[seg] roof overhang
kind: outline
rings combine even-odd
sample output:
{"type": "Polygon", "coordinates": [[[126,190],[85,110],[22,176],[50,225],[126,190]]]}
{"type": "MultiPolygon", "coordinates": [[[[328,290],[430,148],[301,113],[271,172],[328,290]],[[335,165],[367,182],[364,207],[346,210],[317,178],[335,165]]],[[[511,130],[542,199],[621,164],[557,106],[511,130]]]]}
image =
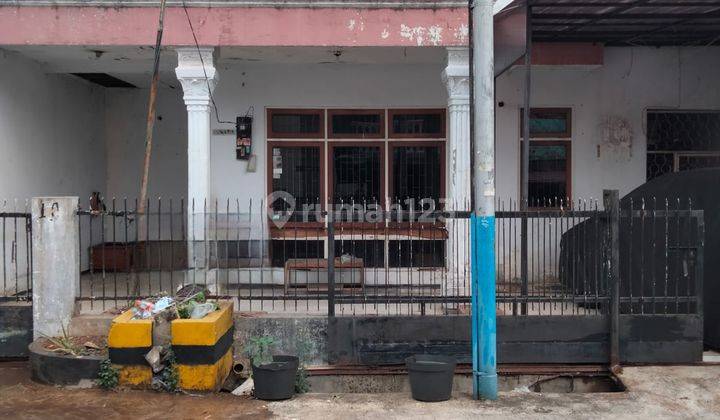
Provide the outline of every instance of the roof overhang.
{"type": "MultiPolygon", "coordinates": [[[[593,42],[611,46],[662,46],[711,45],[720,40],[720,3],[716,0],[557,0],[528,0],[532,10],[531,19],[532,23],[533,41],[540,42],[593,42]]],[[[515,1],[515,6],[526,1],[515,1]]]]}

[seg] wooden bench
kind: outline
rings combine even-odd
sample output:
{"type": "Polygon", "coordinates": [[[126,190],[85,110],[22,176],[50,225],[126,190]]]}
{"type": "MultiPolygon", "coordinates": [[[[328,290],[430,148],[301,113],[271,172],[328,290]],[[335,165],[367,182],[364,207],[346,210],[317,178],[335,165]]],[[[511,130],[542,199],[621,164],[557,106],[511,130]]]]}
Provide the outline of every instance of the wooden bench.
{"type": "MultiPolygon", "coordinates": [[[[291,283],[291,271],[318,272],[327,272],[328,264],[328,260],[323,258],[309,258],[305,259],[299,258],[297,259],[288,259],[285,264],[284,269],[284,282],[285,294],[291,288],[297,289],[304,288],[308,292],[324,292],[328,290],[328,283],[319,282],[291,283]]],[[[364,292],[365,279],[364,268],[364,261],[359,258],[354,258],[344,261],[338,257],[334,261],[336,275],[335,290],[339,291],[352,289],[355,290],[359,289],[364,292]],[[339,275],[339,270],[358,270],[360,275],[354,276],[351,282],[342,282],[339,275]]]]}

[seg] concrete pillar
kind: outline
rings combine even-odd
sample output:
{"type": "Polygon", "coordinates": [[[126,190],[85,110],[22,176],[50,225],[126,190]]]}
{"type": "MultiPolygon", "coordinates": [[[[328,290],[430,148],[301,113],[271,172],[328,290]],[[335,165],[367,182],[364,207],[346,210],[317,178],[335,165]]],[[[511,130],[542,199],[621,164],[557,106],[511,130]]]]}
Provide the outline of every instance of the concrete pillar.
{"type": "Polygon", "coordinates": [[[64,327],[66,331],[75,312],[75,302],[79,279],[79,236],[77,210],[79,201],[77,197],[41,197],[32,199],[31,211],[32,225],[33,255],[33,309],[34,339],[44,335],[53,336],[62,335],[64,327]]]}
{"type": "Polygon", "coordinates": [[[208,211],[213,204],[210,179],[211,172],[210,141],[211,94],[217,82],[217,74],[213,60],[213,48],[186,47],[177,49],[178,59],[176,75],[182,86],[184,94],[183,98],[187,108],[188,116],[188,180],[187,207],[188,262],[191,267],[208,267],[204,243],[206,236],[206,226],[209,226],[211,221],[206,219],[203,213],[206,204],[208,211]]]}
{"type": "MultiPolygon", "coordinates": [[[[447,184],[446,188],[447,194],[446,209],[457,211],[470,211],[471,182],[470,161],[470,100],[469,77],[469,51],[467,47],[447,47],[447,65],[442,75],[448,94],[448,120],[449,134],[446,151],[447,184]]],[[[449,296],[465,295],[469,292],[462,287],[469,285],[470,265],[469,224],[468,220],[452,219],[448,221],[449,236],[446,247],[448,274],[444,292],[449,296]]],[[[451,305],[452,309],[458,305],[451,305]]]]}

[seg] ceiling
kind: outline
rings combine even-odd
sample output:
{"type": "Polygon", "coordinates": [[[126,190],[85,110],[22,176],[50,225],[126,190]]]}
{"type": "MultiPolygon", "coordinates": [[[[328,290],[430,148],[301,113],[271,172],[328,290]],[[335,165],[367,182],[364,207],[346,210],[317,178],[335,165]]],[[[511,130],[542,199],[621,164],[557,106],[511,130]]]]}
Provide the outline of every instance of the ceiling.
{"type": "MultiPolygon", "coordinates": [[[[714,0],[528,0],[532,8],[532,20],[533,42],[597,42],[612,46],[629,46],[642,45],[653,46],[698,45],[711,45],[720,43],[720,1],[714,0]]],[[[515,6],[520,6],[525,1],[518,1],[515,6]]]]}
{"type": "MultiPolygon", "coordinates": [[[[445,48],[439,47],[366,47],[344,48],[312,47],[274,47],[270,48],[246,47],[221,47],[216,50],[216,66],[220,68],[255,63],[344,65],[351,64],[409,64],[444,63],[446,56],[445,48]]],[[[5,48],[43,64],[49,73],[106,73],[139,87],[149,87],[153,65],[154,48],[148,46],[128,47],[62,46],[14,46],[5,48]]],[[[160,84],[170,87],[176,87],[177,81],[173,72],[177,64],[177,55],[173,48],[163,48],[161,52],[160,67],[160,84]]]]}

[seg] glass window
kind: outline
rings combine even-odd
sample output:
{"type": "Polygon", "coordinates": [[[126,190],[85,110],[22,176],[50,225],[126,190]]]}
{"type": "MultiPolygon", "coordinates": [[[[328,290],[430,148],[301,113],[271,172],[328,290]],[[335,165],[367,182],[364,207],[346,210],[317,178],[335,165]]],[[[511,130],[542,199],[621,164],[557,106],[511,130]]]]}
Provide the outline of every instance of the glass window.
{"type": "Polygon", "coordinates": [[[324,137],[324,131],[323,110],[293,110],[271,109],[268,112],[268,137],[273,138],[320,138],[324,137]]]}
{"type": "Polygon", "coordinates": [[[329,137],[334,138],[384,138],[384,110],[329,110],[328,113],[330,122],[329,127],[329,137]]]}
{"type": "MultiPolygon", "coordinates": [[[[300,211],[304,204],[316,204],[321,202],[321,153],[320,146],[294,146],[290,143],[279,146],[275,145],[271,147],[270,175],[273,192],[283,191],[288,193],[295,199],[294,208],[300,211]]],[[[274,212],[283,212],[292,210],[292,205],[282,198],[270,203],[274,212]]],[[[300,221],[302,217],[298,212],[291,216],[290,221],[300,221]]]]}
{"type": "Polygon", "coordinates": [[[531,141],[530,146],[529,173],[529,207],[545,206],[570,196],[569,170],[570,166],[570,142],[565,142],[531,141]]]}
{"type": "MultiPolygon", "coordinates": [[[[531,108],[530,121],[530,138],[569,138],[571,135],[571,110],[568,108],[531,108]]],[[[521,110],[520,129],[521,138],[523,135],[523,110],[521,110]]]]}
{"type": "Polygon", "coordinates": [[[380,146],[343,146],[337,145],[332,148],[333,179],[332,180],[333,202],[337,204],[345,204],[382,203],[383,161],[380,146]]]}
{"type": "Polygon", "coordinates": [[[412,137],[419,138],[427,137],[436,138],[445,137],[445,112],[442,108],[437,110],[389,110],[391,125],[390,132],[390,136],[404,138],[412,137]]]}
{"type": "Polygon", "coordinates": [[[440,145],[394,145],[391,164],[393,194],[390,198],[392,203],[399,203],[402,209],[408,209],[412,206],[414,210],[428,210],[428,204],[423,205],[423,200],[432,200],[436,205],[429,209],[440,209],[439,199],[442,195],[442,153],[440,145]]]}

